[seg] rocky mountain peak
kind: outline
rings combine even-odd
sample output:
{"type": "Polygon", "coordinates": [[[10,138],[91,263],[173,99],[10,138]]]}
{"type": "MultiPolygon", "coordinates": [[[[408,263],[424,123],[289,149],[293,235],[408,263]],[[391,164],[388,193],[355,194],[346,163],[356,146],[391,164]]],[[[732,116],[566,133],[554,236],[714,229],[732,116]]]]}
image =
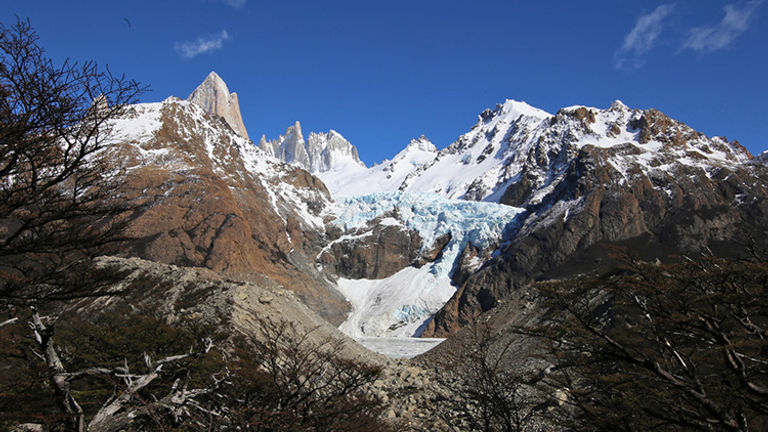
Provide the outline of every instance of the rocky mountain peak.
{"type": "Polygon", "coordinates": [[[300,124],[298,120],[293,126],[288,127],[285,134],[277,139],[267,142],[266,140],[260,141],[258,145],[269,154],[288,163],[293,163],[315,174],[329,171],[344,166],[365,167],[364,163],[360,160],[357,149],[337,131],[333,130],[326,132],[311,132],[305,141],[300,124]]]}
{"type": "Polygon", "coordinates": [[[297,146],[305,146],[305,141],[300,122],[296,121],[294,125],[287,127],[284,137],[284,142],[288,145],[292,147],[297,146]]]}
{"type": "Polygon", "coordinates": [[[630,111],[630,108],[626,105],[620,100],[616,99],[612,103],[609,109],[609,111],[630,111]]]}
{"type": "Polygon", "coordinates": [[[534,107],[523,101],[519,101],[511,99],[506,99],[504,103],[496,105],[495,109],[491,110],[490,108],[484,110],[478,117],[479,123],[487,123],[493,120],[498,120],[503,119],[508,121],[512,121],[523,116],[541,120],[552,116],[545,111],[534,107]]]}
{"type": "Polygon", "coordinates": [[[273,142],[273,147],[275,147],[275,156],[284,161],[290,163],[295,163],[301,166],[306,166],[309,162],[309,158],[306,149],[306,144],[302,132],[300,122],[296,121],[293,126],[289,126],[286,130],[285,135],[280,137],[277,142],[273,142]]]}
{"type": "Polygon", "coordinates": [[[421,135],[420,137],[412,139],[406,147],[405,151],[411,151],[415,150],[419,151],[435,153],[438,151],[436,147],[425,135],[421,135]]]}
{"type": "Polygon", "coordinates": [[[513,117],[518,117],[522,115],[544,119],[543,118],[551,117],[551,114],[538,108],[534,107],[523,101],[519,101],[511,99],[506,99],[504,103],[501,106],[501,111],[503,114],[507,114],[513,117]]]}
{"type": "Polygon", "coordinates": [[[286,136],[287,136],[292,133],[296,134],[303,139],[302,130],[301,125],[299,121],[295,121],[294,125],[290,126],[286,129],[286,136]]]}
{"type": "Polygon", "coordinates": [[[227,85],[219,75],[212,71],[200,85],[192,92],[188,98],[189,101],[201,107],[208,113],[217,115],[223,118],[231,128],[243,137],[249,138],[241,116],[237,94],[229,92],[227,85]]]}

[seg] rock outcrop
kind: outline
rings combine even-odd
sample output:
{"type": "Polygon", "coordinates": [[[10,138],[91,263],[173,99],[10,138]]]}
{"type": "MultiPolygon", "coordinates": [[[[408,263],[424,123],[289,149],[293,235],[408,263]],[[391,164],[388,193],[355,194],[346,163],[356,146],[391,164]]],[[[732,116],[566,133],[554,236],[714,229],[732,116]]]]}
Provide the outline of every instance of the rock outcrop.
{"type": "Polygon", "coordinates": [[[192,320],[219,330],[223,334],[232,336],[245,335],[256,340],[261,338],[258,321],[265,320],[274,322],[287,321],[293,324],[298,334],[306,334],[311,343],[321,343],[329,339],[341,341],[343,347],[340,356],[382,365],[386,359],[367,350],[346,336],[307,307],[294,293],[266,277],[259,277],[247,282],[230,280],[219,273],[206,268],[174,266],[135,258],[123,258],[106,256],[96,259],[101,278],[109,279],[111,275],[119,275],[120,295],[81,300],[76,306],[69,309],[92,315],[119,309],[126,304],[135,309],[153,310],[169,322],[192,320]]]}
{"type": "Polygon", "coordinates": [[[368,227],[347,233],[332,241],[317,258],[322,265],[332,267],[338,276],[351,279],[382,279],[388,277],[418,261],[422,240],[418,232],[406,229],[400,225],[382,225],[373,220],[368,227]]]}
{"type": "Polygon", "coordinates": [[[230,93],[226,84],[217,73],[212,71],[206,78],[190,95],[187,100],[203,108],[207,113],[216,115],[224,119],[229,126],[242,137],[249,138],[247,131],[243,122],[240,110],[237,93],[230,93]]]}

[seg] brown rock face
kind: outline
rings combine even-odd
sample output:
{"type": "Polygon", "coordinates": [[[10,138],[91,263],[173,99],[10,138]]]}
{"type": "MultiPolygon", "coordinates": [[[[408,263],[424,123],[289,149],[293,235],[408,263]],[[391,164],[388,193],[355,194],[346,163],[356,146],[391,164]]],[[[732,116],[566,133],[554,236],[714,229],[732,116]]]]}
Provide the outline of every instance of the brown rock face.
{"type": "Polygon", "coordinates": [[[518,141],[510,141],[509,170],[501,173],[507,180],[499,202],[527,209],[525,221],[499,255],[476,271],[459,270],[454,279],[461,284],[455,295],[434,318],[424,335],[448,335],[473,320],[477,315],[519,295],[519,288],[538,278],[562,277],[609,268],[612,264],[608,247],[621,246],[640,258],[663,259],[675,254],[712,253],[722,256],[740,256],[746,249],[743,245],[755,241],[762,247],[768,246],[765,227],[768,223],[768,191],[765,186],[768,173],[759,163],[748,163],[751,156],[738,142],[719,137],[710,138],[654,109],[633,110],[617,101],[607,111],[582,107],[562,109],[546,123],[539,123],[518,141]]]}
{"type": "Polygon", "coordinates": [[[331,266],[339,276],[352,279],[380,279],[388,277],[408,266],[415,264],[419,256],[421,244],[421,238],[417,232],[408,230],[396,225],[378,225],[374,220],[368,228],[359,230],[331,243],[317,259],[325,266],[331,266]]]}
{"type": "Polygon", "coordinates": [[[429,249],[422,253],[418,261],[420,265],[421,265],[438,260],[442,255],[445,248],[452,239],[452,234],[449,232],[439,237],[435,240],[433,245],[429,249]]]}
{"type": "Polygon", "coordinates": [[[653,139],[658,140],[666,144],[679,145],[699,136],[697,132],[678,122],[671,119],[659,111],[654,109],[650,109],[645,111],[639,119],[630,122],[630,126],[635,129],[639,130],[639,134],[638,141],[642,144],[649,142],[653,139]]]}
{"type": "Polygon", "coordinates": [[[113,157],[128,168],[127,185],[123,193],[140,198],[144,206],[131,217],[130,233],[134,240],[125,244],[120,253],[124,256],[135,256],[163,263],[209,268],[237,280],[250,280],[266,276],[294,292],[314,310],[334,324],[341,323],[348,307],[345,301],[315,268],[309,256],[315,256],[324,242],[324,226],[318,216],[330,199],[323,184],[304,170],[267,160],[249,141],[236,135],[217,118],[207,114],[194,104],[170,99],[162,103],[139,105],[127,114],[128,122],[138,119],[158,125],[154,129],[125,136],[113,148],[113,157]]]}

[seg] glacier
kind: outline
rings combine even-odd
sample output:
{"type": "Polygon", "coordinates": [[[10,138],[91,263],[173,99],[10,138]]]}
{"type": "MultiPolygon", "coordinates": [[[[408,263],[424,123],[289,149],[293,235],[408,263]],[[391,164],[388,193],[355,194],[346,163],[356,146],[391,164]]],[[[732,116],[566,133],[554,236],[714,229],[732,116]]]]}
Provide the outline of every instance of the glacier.
{"type": "Polygon", "coordinates": [[[429,250],[440,236],[450,233],[451,237],[438,259],[419,268],[407,267],[387,278],[374,280],[340,278],[337,283],[338,289],[352,303],[352,312],[339,328],[353,338],[386,337],[411,337],[420,335],[426,323],[450,298],[456,290],[451,280],[463,250],[469,245],[479,250],[494,249],[518,228],[525,210],[496,203],[454,200],[430,193],[380,192],[343,199],[335,203],[331,211],[336,218],[332,223],[346,230],[366,227],[370,221],[396,212],[397,218],[387,217],[381,221],[388,224],[400,224],[403,228],[418,232],[422,239],[422,250],[429,250]]]}

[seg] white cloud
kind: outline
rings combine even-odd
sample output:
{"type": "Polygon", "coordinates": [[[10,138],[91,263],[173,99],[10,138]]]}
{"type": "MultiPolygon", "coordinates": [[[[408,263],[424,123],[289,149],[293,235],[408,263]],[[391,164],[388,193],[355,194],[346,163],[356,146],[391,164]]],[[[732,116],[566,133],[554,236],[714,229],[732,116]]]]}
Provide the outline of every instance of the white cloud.
{"type": "Polygon", "coordinates": [[[242,7],[246,4],[247,0],[220,0],[223,2],[234,8],[238,8],[242,7]]]}
{"type": "Polygon", "coordinates": [[[749,28],[749,22],[756,9],[762,2],[762,0],[752,0],[739,7],[735,3],[729,4],[724,7],[725,15],[721,22],[714,25],[697,27],[690,30],[687,38],[682,45],[682,49],[689,49],[703,53],[716,51],[724,48],[731,44],[735,39],[749,28]]]}
{"type": "Polygon", "coordinates": [[[226,30],[222,30],[220,33],[207,38],[198,37],[195,41],[187,42],[177,42],[174,46],[175,50],[185,58],[191,58],[204,53],[218,50],[222,48],[223,42],[230,38],[226,30]]]}
{"type": "Polygon", "coordinates": [[[625,37],[621,47],[614,56],[614,65],[616,69],[630,71],[635,70],[642,66],[645,62],[645,57],[654,45],[662,30],[663,24],[663,20],[675,9],[673,4],[661,5],[651,12],[638,18],[634,27],[625,37]]]}

